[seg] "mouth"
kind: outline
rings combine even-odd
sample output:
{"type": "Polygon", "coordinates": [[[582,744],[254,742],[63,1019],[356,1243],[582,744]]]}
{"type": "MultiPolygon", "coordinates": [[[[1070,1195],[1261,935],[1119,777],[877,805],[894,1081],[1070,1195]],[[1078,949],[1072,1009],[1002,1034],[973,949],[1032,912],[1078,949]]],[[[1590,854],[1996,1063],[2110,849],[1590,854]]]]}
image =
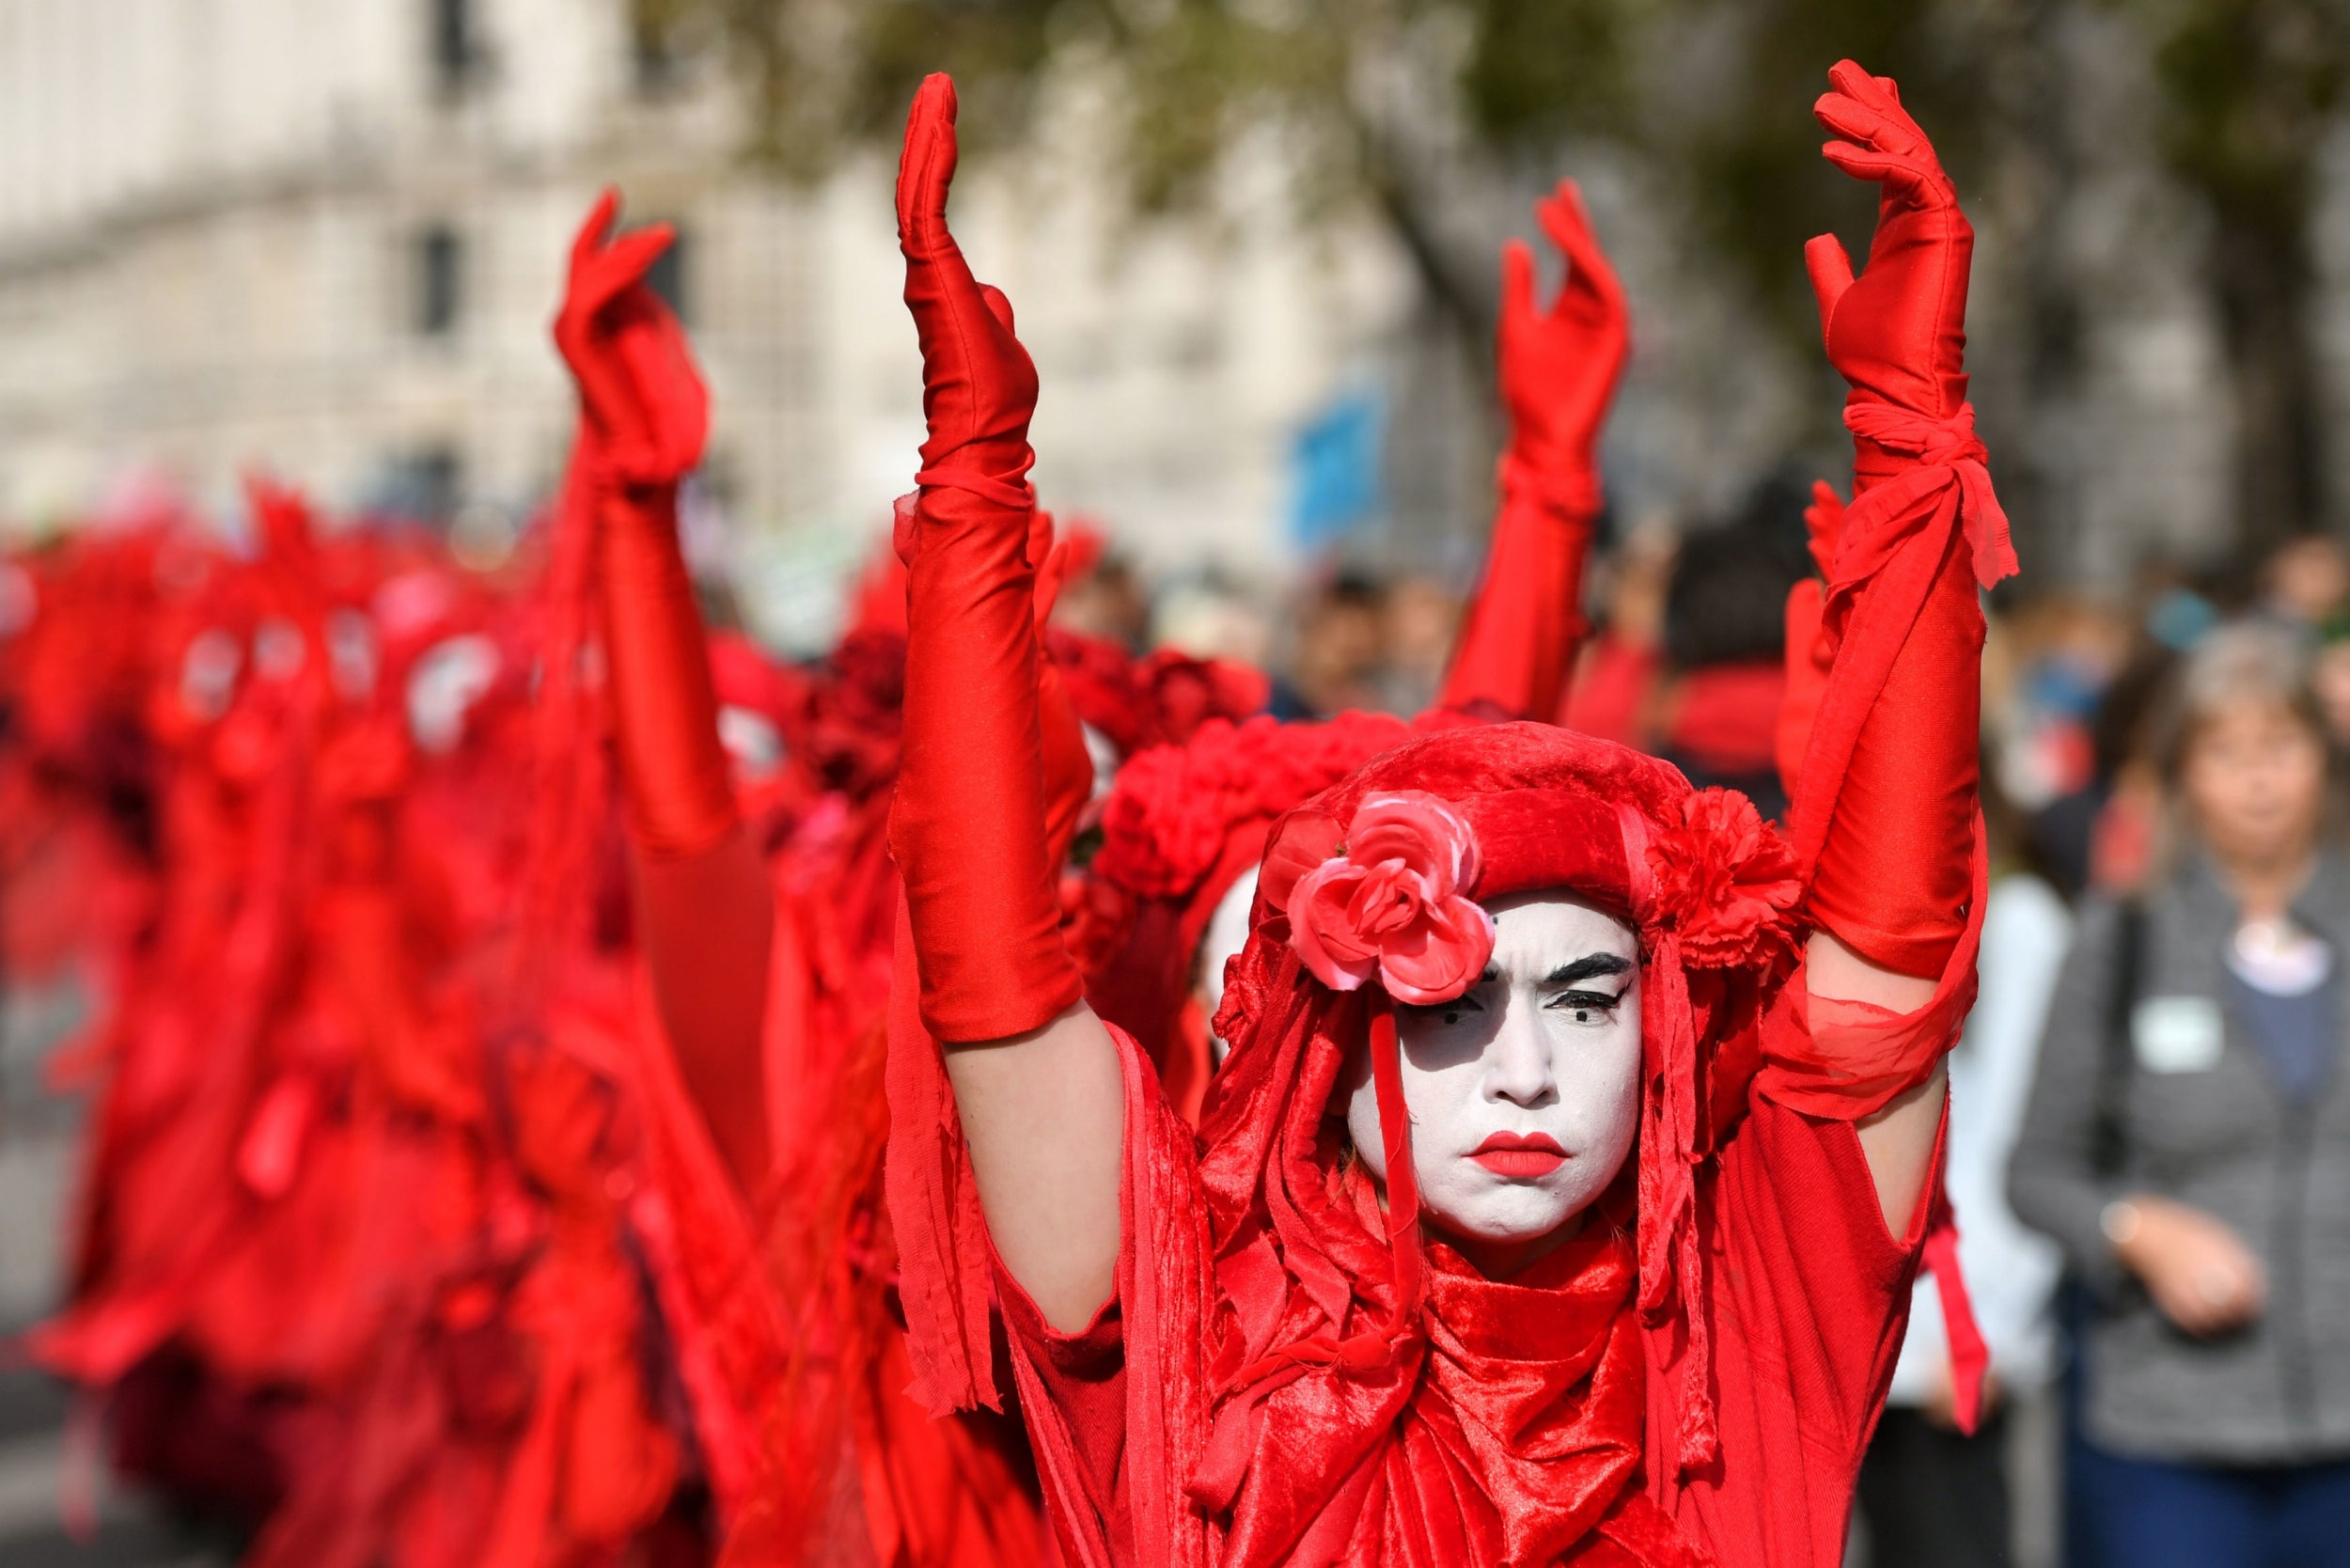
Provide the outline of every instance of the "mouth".
{"type": "Polygon", "coordinates": [[[1548,1176],[1565,1163],[1568,1157],[1566,1151],[1548,1135],[1498,1132],[1488,1137],[1468,1157],[1494,1174],[1509,1180],[1528,1181],[1548,1176]]]}

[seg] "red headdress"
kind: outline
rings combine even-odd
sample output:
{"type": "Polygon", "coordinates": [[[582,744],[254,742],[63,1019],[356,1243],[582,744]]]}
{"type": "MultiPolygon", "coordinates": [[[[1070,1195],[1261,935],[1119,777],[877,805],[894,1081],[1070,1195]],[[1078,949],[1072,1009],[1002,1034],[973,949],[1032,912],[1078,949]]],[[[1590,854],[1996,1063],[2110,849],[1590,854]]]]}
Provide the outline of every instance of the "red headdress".
{"type": "Polygon", "coordinates": [[[1109,640],[1050,625],[1044,645],[1080,719],[1110,741],[1124,757],[1154,745],[1185,743],[1202,724],[1216,718],[1237,721],[1262,711],[1270,695],[1270,681],[1258,669],[1230,660],[1198,658],[1172,649],[1162,649],[1137,659],[1109,640]]]}
{"type": "Polygon", "coordinates": [[[1233,970],[1216,1028],[1235,1048],[1212,1088],[1203,1118],[1201,1169],[1224,1298],[1234,1305],[1213,1368],[1214,1424],[1192,1490],[1204,1502],[1228,1505],[1266,1435],[1260,1408],[1285,1385],[1311,1375],[1360,1387],[1338,1407],[1370,1409],[1420,1353],[1421,1247],[1392,1020],[1367,982],[1418,1000],[1465,988],[1490,951],[1490,925],[1470,902],[1545,888],[1570,889],[1636,926],[1643,949],[1643,1074],[1637,1178],[1638,1301],[1644,1332],[1666,1341],[1651,1365],[1678,1363],[1680,1429],[1669,1450],[1685,1466],[1710,1457],[1715,1439],[1695,1205],[1697,1171],[1734,1121],[1760,1060],[1760,1017],[1770,981],[1788,972],[1798,884],[1791,853],[1741,795],[1693,790],[1673,767],[1626,748],[1539,724],[1445,730],[1396,748],[1280,821],[1267,847],[1248,945],[1233,970]],[[1331,1103],[1346,1061],[1368,1029],[1389,1151],[1386,1235],[1332,1182],[1331,1103]]]}
{"type": "Polygon", "coordinates": [[[1261,857],[1268,830],[1282,812],[1336,783],[1368,760],[1411,737],[1404,721],[1383,714],[1348,712],[1324,724],[1285,724],[1262,715],[1241,723],[1211,718],[1184,744],[1145,749],[1120,768],[1101,813],[1102,844],[1090,862],[1071,945],[1087,976],[1089,998],[1102,1015],[1130,1031],[1153,1060],[1180,1108],[1196,1113],[1196,1092],[1187,1098],[1177,1082],[1205,1089],[1205,1060],[1178,1066],[1169,1060],[1198,953],[1209,921],[1228,892],[1261,857]]]}

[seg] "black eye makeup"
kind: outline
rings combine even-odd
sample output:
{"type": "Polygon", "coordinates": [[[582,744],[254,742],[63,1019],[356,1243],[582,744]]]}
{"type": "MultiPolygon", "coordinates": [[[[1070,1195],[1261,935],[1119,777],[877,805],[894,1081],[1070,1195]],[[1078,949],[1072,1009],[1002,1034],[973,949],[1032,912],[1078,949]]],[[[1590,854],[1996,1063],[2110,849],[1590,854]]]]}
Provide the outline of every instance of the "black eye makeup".
{"type": "MultiPolygon", "coordinates": [[[[1602,1023],[1613,1017],[1628,986],[1621,987],[1613,994],[1580,983],[1631,973],[1634,967],[1632,961],[1615,954],[1594,953],[1559,964],[1539,982],[1543,1008],[1569,1012],[1576,1023],[1602,1023]]],[[[1506,980],[1497,964],[1488,964],[1469,993],[1434,1006],[1412,1006],[1407,1011],[1446,1027],[1457,1027],[1467,1018],[1489,1011],[1487,1004],[1478,998],[1477,988],[1501,983],[1506,980]]]]}
{"type": "Polygon", "coordinates": [[[1630,961],[1615,954],[1590,954],[1554,969],[1543,980],[1543,989],[1560,988],[1546,997],[1544,1008],[1567,1012],[1576,1024],[1594,1024],[1612,1020],[1628,985],[1612,994],[1583,985],[1577,982],[1627,974],[1633,968],[1630,961]]]}
{"type": "Polygon", "coordinates": [[[1595,991],[1578,989],[1559,993],[1548,998],[1543,1005],[1548,1009],[1569,1012],[1574,1023],[1598,1023],[1612,1018],[1622,999],[1622,994],[1610,995],[1595,991]]]}

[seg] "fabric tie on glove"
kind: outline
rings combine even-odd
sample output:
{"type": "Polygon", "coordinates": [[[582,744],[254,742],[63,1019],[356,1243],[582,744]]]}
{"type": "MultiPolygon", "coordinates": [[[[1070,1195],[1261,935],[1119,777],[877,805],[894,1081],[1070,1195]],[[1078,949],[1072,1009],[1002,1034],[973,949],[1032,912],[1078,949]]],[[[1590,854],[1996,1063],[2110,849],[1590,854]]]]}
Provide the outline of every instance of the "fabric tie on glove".
{"type": "Polygon", "coordinates": [[[1852,387],[1844,417],[1855,437],[1856,500],[1843,517],[1819,632],[1838,650],[1799,772],[1808,788],[1791,813],[1793,839],[1813,874],[1810,905],[1814,917],[1864,958],[1919,978],[1939,975],[1957,948],[1980,891],[1969,887],[1968,847],[1977,832],[1982,615],[1975,590],[2013,571],[2015,562],[1966,400],[1964,319],[1973,235],[1928,139],[1902,109],[1894,85],[1842,61],[1814,112],[1833,134],[1826,159],[1883,190],[1867,269],[1856,280],[1836,239],[1821,235],[1806,248],[1829,358],[1852,387]]]}

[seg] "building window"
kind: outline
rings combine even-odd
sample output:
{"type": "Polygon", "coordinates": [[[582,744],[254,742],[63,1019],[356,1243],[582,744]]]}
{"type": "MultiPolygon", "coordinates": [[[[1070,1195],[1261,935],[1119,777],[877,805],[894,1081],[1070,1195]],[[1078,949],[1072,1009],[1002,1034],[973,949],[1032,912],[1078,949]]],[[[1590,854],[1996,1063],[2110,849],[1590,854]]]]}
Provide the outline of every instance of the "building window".
{"type": "Polygon", "coordinates": [[[445,97],[459,94],[472,84],[481,64],[473,0],[428,0],[431,56],[435,87],[445,97]]]}
{"type": "Polygon", "coordinates": [[[452,445],[432,444],[395,457],[389,462],[378,497],[378,510],[392,517],[436,525],[446,525],[458,512],[463,497],[463,468],[462,457],[452,445]]]}
{"type": "Polygon", "coordinates": [[[668,306],[682,323],[692,324],[689,272],[691,249],[690,236],[682,223],[675,223],[672,242],[655,260],[646,274],[646,284],[668,306]]]}
{"type": "Polygon", "coordinates": [[[640,6],[631,26],[631,73],[636,93],[647,99],[660,99],[674,93],[681,86],[682,61],[675,37],[674,24],[668,18],[652,14],[640,6]]]}
{"type": "Polygon", "coordinates": [[[463,248],[461,237],[446,226],[435,225],[424,230],[415,243],[415,328],[421,336],[437,338],[452,336],[459,324],[462,310],[463,248]]]}

